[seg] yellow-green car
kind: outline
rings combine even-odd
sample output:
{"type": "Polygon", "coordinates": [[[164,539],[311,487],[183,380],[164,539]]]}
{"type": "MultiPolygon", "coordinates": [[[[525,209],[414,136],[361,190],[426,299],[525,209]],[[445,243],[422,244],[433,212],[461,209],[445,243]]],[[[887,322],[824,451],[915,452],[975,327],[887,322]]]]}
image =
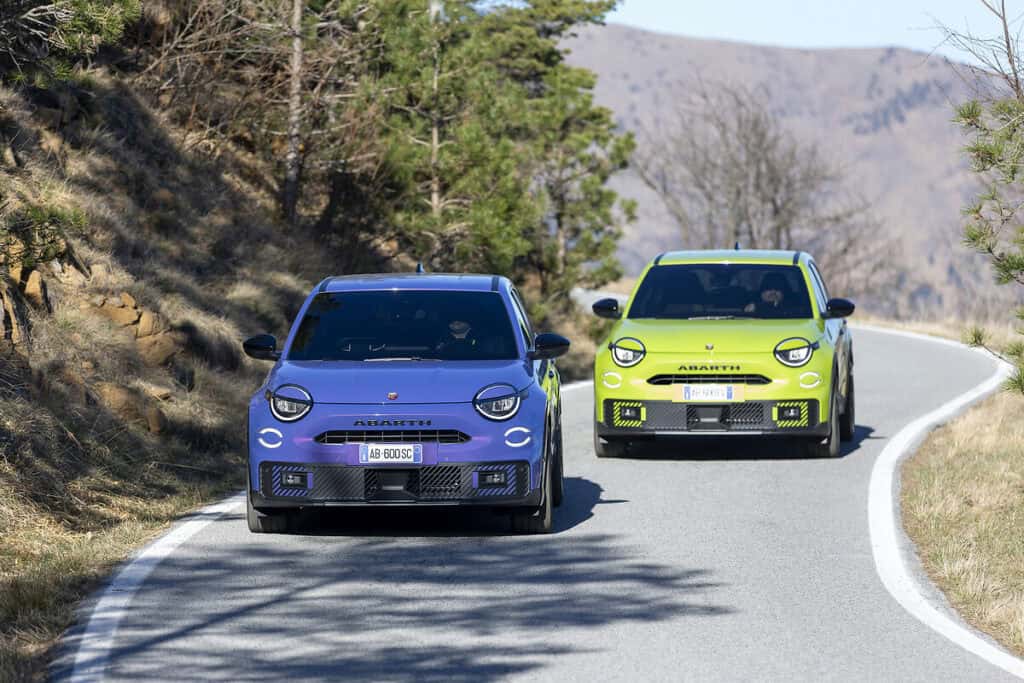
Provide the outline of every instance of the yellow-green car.
{"type": "Polygon", "coordinates": [[[840,440],[847,441],[854,437],[855,420],[852,337],[844,319],[854,311],[854,304],[846,299],[832,299],[812,258],[804,252],[738,250],[666,252],[647,265],[623,310],[615,299],[603,299],[593,304],[595,314],[616,321],[595,359],[595,452],[598,457],[622,456],[632,443],[664,437],[777,435],[798,438],[809,456],[838,457],[840,440]]]}

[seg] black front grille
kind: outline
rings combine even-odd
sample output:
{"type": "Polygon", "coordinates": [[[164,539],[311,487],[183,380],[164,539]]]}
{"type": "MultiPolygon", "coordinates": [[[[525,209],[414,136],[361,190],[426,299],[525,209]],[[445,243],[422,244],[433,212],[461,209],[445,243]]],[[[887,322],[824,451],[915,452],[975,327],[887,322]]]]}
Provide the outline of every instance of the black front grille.
{"type": "Polygon", "coordinates": [[[471,440],[470,436],[457,430],[418,430],[335,430],[324,432],[315,438],[316,442],[327,445],[338,445],[350,443],[465,443],[471,440]]]}
{"type": "Polygon", "coordinates": [[[770,384],[772,380],[762,375],[754,374],[659,374],[649,378],[648,383],[654,385],[689,384],[718,384],[722,383],[731,384],[761,385],[770,384]]]}
{"type": "Polygon", "coordinates": [[[530,477],[530,464],[526,461],[465,463],[425,466],[413,468],[376,468],[340,465],[263,462],[260,468],[261,491],[265,497],[276,499],[287,499],[301,505],[308,501],[318,502],[404,502],[431,501],[438,502],[481,499],[521,498],[529,493],[530,477]],[[502,470],[506,473],[507,487],[478,487],[477,476],[478,472],[502,470]],[[307,488],[285,488],[279,483],[283,472],[300,472],[306,475],[307,488]]]}
{"type": "Polygon", "coordinates": [[[687,405],[687,428],[693,430],[706,429],[757,429],[765,423],[763,404],[750,402],[724,405],[687,405]]]}

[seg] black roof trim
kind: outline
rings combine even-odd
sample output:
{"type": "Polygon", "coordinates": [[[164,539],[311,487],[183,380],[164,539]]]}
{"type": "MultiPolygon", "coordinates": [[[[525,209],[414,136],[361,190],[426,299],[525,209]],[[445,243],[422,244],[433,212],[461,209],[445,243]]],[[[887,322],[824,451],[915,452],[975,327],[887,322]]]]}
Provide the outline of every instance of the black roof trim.
{"type": "Polygon", "coordinates": [[[492,277],[491,288],[491,292],[499,292],[499,276],[495,275],[492,277]]]}
{"type": "Polygon", "coordinates": [[[667,252],[663,252],[656,257],[653,263],[653,265],[657,266],[662,258],[663,257],[664,257],[667,252]]]}
{"type": "Polygon", "coordinates": [[[797,265],[799,262],[801,256],[801,252],[800,251],[799,251],[794,252],[794,253],[792,265],[797,265]]]}

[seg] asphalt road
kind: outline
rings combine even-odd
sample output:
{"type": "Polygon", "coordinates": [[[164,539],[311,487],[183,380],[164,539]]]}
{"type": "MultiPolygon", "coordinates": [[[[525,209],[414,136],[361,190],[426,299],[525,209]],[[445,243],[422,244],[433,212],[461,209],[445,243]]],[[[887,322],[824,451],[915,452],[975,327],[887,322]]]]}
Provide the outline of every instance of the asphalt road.
{"type": "Polygon", "coordinates": [[[857,439],[838,460],[799,460],[785,445],[731,442],[728,447],[694,444],[648,450],[617,461],[597,461],[591,449],[592,394],[586,387],[565,393],[566,504],[556,511],[557,534],[529,537],[508,534],[501,519],[480,520],[464,513],[374,511],[320,516],[306,536],[258,536],[247,533],[242,507],[210,524],[158,565],[133,599],[119,627],[107,670],[107,680],[380,680],[395,681],[580,680],[1000,680],[1007,675],[953,644],[907,614],[882,586],[874,566],[868,532],[867,491],[872,464],[890,436],[907,423],[979,383],[993,372],[992,362],[966,350],[857,329],[855,339],[858,410],[857,439]]]}

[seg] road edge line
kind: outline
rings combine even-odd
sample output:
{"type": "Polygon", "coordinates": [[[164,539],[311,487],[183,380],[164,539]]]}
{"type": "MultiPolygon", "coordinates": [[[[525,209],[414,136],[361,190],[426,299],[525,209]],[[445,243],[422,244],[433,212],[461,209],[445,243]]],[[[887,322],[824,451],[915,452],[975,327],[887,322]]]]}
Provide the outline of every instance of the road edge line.
{"type": "MultiPolygon", "coordinates": [[[[101,594],[91,612],[78,642],[69,679],[71,683],[98,683],[103,680],[109,657],[120,622],[135,594],[155,568],[177,548],[208,525],[245,502],[245,491],[209,505],[183,518],[172,528],[145,546],[134,556],[125,561],[101,594]]],[[[592,386],[592,379],[569,383],[560,388],[564,392],[592,386]]]]}
{"type": "Polygon", "coordinates": [[[70,676],[71,683],[98,683],[104,679],[109,657],[120,622],[135,594],[152,571],[177,548],[201,530],[244,502],[246,493],[242,492],[204,507],[180,520],[170,531],[163,534],[144,547],[133,557],[126,560],[102,592],[89,617],[84,630],[79,638],[70,676]]]}
{"type": "Polygon", "coordinates": [[[1024,661],[1003,648],[985,634],[968,625],[957,612],[955,618],[939,610],[927,597],[928,590],[932,589],[945,600],[945,595],[926,576],[922,576],[909,566],[904,555],[904,548],[916,558],[916,547],[903,530],[900,500],[899,470],[904,460],[914,454],[927,435],[937,427],[958,415],[974,404],[998,391],[1013,370],[1010,364],[988,352],[954,341],[919,333],[870,325],[855,325],[857,329],[912,338],[969,350],[996,361],[996,370],[988,378],[965,393],[907,424],[891,438],[873,464],[869,482],[868,501],[869,533],[876,571],[886,590],[904,609],[921,622],[953,643],[1012,675],[1024,679],[1024,661]]]}

